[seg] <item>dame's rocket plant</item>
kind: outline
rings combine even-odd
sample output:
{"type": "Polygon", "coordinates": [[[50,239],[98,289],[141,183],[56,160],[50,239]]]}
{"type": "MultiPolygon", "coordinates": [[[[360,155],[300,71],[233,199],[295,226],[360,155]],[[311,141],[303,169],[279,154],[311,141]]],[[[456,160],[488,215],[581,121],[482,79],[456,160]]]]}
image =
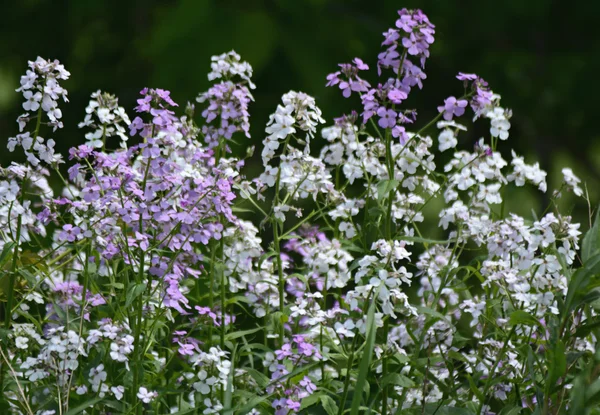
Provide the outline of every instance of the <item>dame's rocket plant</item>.
{"type": "Polygon", "coordinates": [[[146,87],[129,115],[113,94],[94,92],[80,124],[86,142],[62,155],[53,150],[68,92],[64,87],[71,74],[58,62],[37,58],[21,79],[24,112],[17,120],[19,133],[7,140],[10,152],[24,152],[26,162],[0,168],[0,297],[2,301],[1,362],[2,413],[27,414],[330,414],[583,414],[599,402],[600,354],[597,350],[600,259],[600,231],[597,222],[581,242],[580,226],[558,210],[556,200],[565,191],[584,196],[579,179],[566,167],[562,187],[550,195],[548,208],[534,217],[521,217],[505,210],[506,188],[528,185],[547,193],[546,173],[514,152],[506,161],[511,113],[481,76],[458,73],[455,96],[441,97],[433,120],[422,120],[404,102],[422,87],[436,28],[422,11],[402,9],[392,29],[386,30],[377,62],[370,65],[357,57],[327,77],[327,84],[357,104],[356,110],[327,122],[314,98],[303,92],[286,92],[267,123],[261,152],[262,172],[255,178],[244,175],[244,161],[231,156],[232,137],[249,136],[252,68],[234,52],[212,57],[210,79],[214,84],[183,111],[166,90],[146,87]],[[484,124],[489,132],[472,147],[460,140],[471,121],[484,124]],[[442,239],[423,234],[433,221],[442,239]],[[48,181],[62,182],[62,191],[55,194],[48,181]]]}

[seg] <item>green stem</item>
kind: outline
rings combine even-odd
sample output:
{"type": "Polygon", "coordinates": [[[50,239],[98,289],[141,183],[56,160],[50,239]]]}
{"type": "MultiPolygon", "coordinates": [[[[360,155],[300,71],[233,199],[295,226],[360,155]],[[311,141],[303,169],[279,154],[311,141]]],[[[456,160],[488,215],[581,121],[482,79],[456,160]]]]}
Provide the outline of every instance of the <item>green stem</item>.
{"type": "MultiPolygon", "coordinates": [[[[279,234],[279,225],[276,221],[273,223],[274,245],[276,255],[278,278],[279,304],[279,310],[283,315],[284,309],[284,288],[283,267],[281,257],[279,234]]],[[[279,338],[280,346],[283,346],[284,342],[284,322],[280,320],[280,327],[279,338]]]]}
{"type": "Polygon", "coordinates": [[[21,236],[22,216],[18,215],[17,224],[15,244],[12,261],[9,283],[8,295],[6,308],[5,323],[5,327],[7,330],[9,329],[12,317],[12,305],[14,297],[14,289],[16,282],[17,266],[20,242],[21,236]]]}
{"type": "Polygon", "coordinates": [[[354,359],[356,342],[358,336],[355,335],[353,339],[352,346],[350,351],[350,355],[348,359],[348,363],[346,369],[346,375],[344,383],[344,387],[341,401],[339,407],[338,415],[342,415],[344,412],[346,402],[349,389],[349,385],[351,376],[350,375],[350,371],[352,367],[354,359]]]}
{"type": "Polygon", "coordinates": [[[496,369],[500,362],[503,358],[509,343],[512,337],[515,332],[517,325],[514,325],[505,340],[502,348],[500,351],[494,364],[489,372],[482,394],[483,398],[479,404],[478,409],[476,413],[480,414],[481,413],[486,400],[485,399],[487,393],[491,385],[492,380],[494,380],[494,374],[496,369]]]}

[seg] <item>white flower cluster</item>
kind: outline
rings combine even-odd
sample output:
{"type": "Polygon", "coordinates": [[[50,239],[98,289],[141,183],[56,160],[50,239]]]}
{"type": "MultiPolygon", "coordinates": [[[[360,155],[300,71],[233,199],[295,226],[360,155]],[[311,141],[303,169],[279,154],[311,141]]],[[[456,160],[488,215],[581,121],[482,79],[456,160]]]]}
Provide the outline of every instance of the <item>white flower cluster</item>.
{"type": "Polygon", "coordinates": [[[94,130],[85,134],[86,144],[94,148],[101,148],[105,146],[107,138],[117,136],[121,139],[120,144],[121,148],[126,148],[128,137],[125,127],[120,123],[124,123],[126,127],[131,123],[129,118],[124,109],[118,105],[118,98],[111,94],[99,90],[91,94],[91,99],[85,110],[86,114],[84,121],[78,124],[79,128],[89,127],[94,130]]]}
{"type": "Polygon", "coordinates": [[[349,270],[349,265],[353,258],[347,251],[342,248],[340,241],[334,239],[332,240],[322,240],[313,245],[308,245],[306,248],[307,255],[304,257],[304,261],[314,275],[323,277],[325,281],[325,286],[327,289],[338,288],[342,288],[346,286],[351,277],[349,270]]]}
{"type": "Polygon", "coordinates": [[[350,184],[353,184],[356,179],[361,179],[367,174],[371,174],[378,177],[383,177],[388,173],[384,165],[380,160],[380,156],[384,155],[385,148],[383,144],[377,139],[367,136],[365,141],[360,142],[357,128],[353,125],[348,123],[341,123],[343,124],[324,128],[321,135],[331,144],[326,145],[321,151],[320,158],[329,165],[334,166],[341,166],[344,175],[350,184]]]}
{"type": "Polygon", "coordinates": [[[48,328],[44,336],[43,342],[38,341],[42,346],[40,351],[36,357],[28,356],[25,361],[21,363],[21,370],[25,370],[24,375],[29,381],[34,382],[52,375],[55,378],[58,385],[67,387],[70,379],[70,373],[79,367],[79,356],[87,356],[85,349],[85,340],[72,330],[68,330],[63,327],[48,328]]]}
{"type": "Polygon", "coordinates": [[[527,181],[537,186],[542,192],[546,192],[547,188],[546,177],[547,173],[540,169],[538,162],[533,165],[527,165],[522,157],[519,157],[512,151],[513,159],[511,163],[513,166],[513,172],[506,177],[510,181],[514,181],[517,186],[523,186],[527,181]]]}
{"type": "Polygon", "coordinates": [[[406,250],[404,241],[395,241],[391,243],[381,238],[372,244],[371,249],[378,255],[365,255],[358,262],[359,267],[355,274],[355,282],[357,286],[354,292],[349,292],[349,297],[356,300],[367,295],[372,289],[381,303],[383,313],[396,318],[394,311],[396,304],[400,304],[407,314],[416,314],[416,310],[408,304],[408,297],[399,289],[402,284],[411,285],[412,273],[408,272],[405,266],[397,264],[410,258],[411,253],[406,250]],[[368,278],[366,285],[364,276],[368,278]]]}
{"type": "Polygon", "coordinates": [[[269,134],[263,142],[263,148],[262,155],[263,165],[266,167],[274,156],[280,145],[280,141],[288,139],[288,137],[296,133],[297,129],[306,132],[305,143],[305,153],[308,153],[310,138],[315,135],[317,124],[325,122],[321,115],[321,111],[316,105],[314,98],[304,93],[300,92],[290,91],[282,96],[282,104],[278,105],[275,113],[271,115],[265,131],[269,134]]]}
{"type": "Polygon", "coordinates": [[[255,84],[251,81],[253,70],[250,64],[245,61],[241,61],[241,56],[233,50],[229,52],[211,57],[211,71],[208,75],[208,79],[211,81],[221,78],[228,79],[233,76],[238,76],[247,82],[249,87],[252,89],[256,88],[255,84]]]}
{"type": "Polygon", "coordinates": [[[36,195],[42,203],[51,199],[54,194],[45,176],[48,172],[44,169],[34,170],[30,167],[14,163],[5,169],[0,168],[0,250],[2,250],[6,243],[12,241],[17,241],[17,234],[21,242],[30,242],[32,232],[43,237],[46,233],[46,228],[44,224],[34,212],[31,199],[22,200],[23,185],[29,195],[36,195]]]}
{"type": "Polygon", "coordinates": [[[494,109],[487,112],[485,116],[490,119],[491,123],[490,133],[492,137],[497,137],[502,140],[507,140],[509,136],[509,130],[511,126],[509,120],[511,116],[510,110],[506,110],[501,107],[495,107],[494,109]]]}
{"type": "Polygon", "coordinates": [[[99,328],[90,330],[87,337],[87,344],[91,347],[98,347],[99,343],[106,339],[110,342],[110,356],[113,361],[121,362],[125,363],[127,370],[129,370],[129,360],[128,356],[133,352],[133,345],[134,339],[130,332],[129,327],[125,324],[115,324],[109,319],[105,319],[99,323],[99,328]]]}
{"type": "Polygon", "coordinates": [[[223,232],[224,239],[225,275],[228,279],[228,288],[232,293],[244,292],[254,313],[258,317],[264,317],[269,309],[277,309],[279,305],[279,294],[276,288],[277,279],[274,273],[274,266],[271,260],[259,261],[264,252],[261,245],[262,241],[258,235],[259,231],[251,222],[240,220],[236,226],[228,228],[223,232]]]}
{"type": "Polygon", "coordinates": [[[212,347],[206,352],[200,352],[193,355],[189,359],[191,366],[199,368],[198,372],[185,372],[179,381],[188,383],[191,391],[188,396],[190,406],[203,409],[203,414],[218,414],[223,409],[223,405],[217,397],[219,390],[225,390],[228,386],[231,363],[227,358],[228,353],[217,347],[212,347]]]}
{"type": "Polygon", "coordinates": [[[335,198],[336,191],[333,183],[331,174],[322,161],[304,154],[296,149],[290,148],[288,154],[282,155],[279,168],[280,180],[281,185],[294,200],[300,199],[304,199],[311,195],[315,200],[318,194],[324,194],[331,198],[335,198]]]}
{"type": "Polygon", "coordinates": [[[59,85],[59,80],[67,80],[71,74],[56,60],[51,62],[39,57],[34,61],[28,61],[29,68],[21,79],[21,87],[16,90],[23,93],[23,97],[27,100],[23,103],[23,108],[28,112],[19,116],[18,121],[20,134],[15,137],[10,137],[8,141],[8,148],[12,153],[16,146],[22,146],[29,162],[33,166],[38,166],[41,160],[50,164],[62,161],[60,156],[54,152],[55,141],[51,139],[46,141],[39,134],[39,126],[42,121],[42,113],[45,113],[49,121],[46,123],[55,129],[63,127],[62,119],[62,112],[58,106],[58,100],[61,98],[68,103],[67,91],[59,85]],[[38,121],[33,135],[30,131],[23,132],[28,122],[34,118],[38,121]],[[32,115],[29,111],[38,113],[32,115]]]}
{"type": "Polygon", "coordinates": [[[453,121],[444,121],[437,122],[437,127],[442,130],[438,137],[439,147],[438,147],[441,152],[443,152],[449,149],[457,147],[458,142],[457,137],[458,131],[467,131],[466,127],[453,121]]]}
{"type": "Polygon", "coordinates": [[[581,181],[573,172],[571,168],[563,168],[562,171],[564,183],[566,184],[567,188],[571,190],[575,195],[580,197],[583,196],[583,191],[579,185],[581,181]]]}

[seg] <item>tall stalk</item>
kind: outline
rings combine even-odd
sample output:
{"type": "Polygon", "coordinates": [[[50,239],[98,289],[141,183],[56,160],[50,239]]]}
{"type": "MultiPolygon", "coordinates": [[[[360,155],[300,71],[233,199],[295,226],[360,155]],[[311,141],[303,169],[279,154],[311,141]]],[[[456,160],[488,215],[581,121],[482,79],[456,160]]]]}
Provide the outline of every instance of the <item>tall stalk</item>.
{"type": "MultiPolygon", "coordinates": [[[[285,282],[283,272],[283,264],[281,258],[280,238],[279,229],[279,224],[276,218],[273,215],[272,219],[273,235],[273,243],[276,257],[278,280],[279,310],[283,318],[284,306],[285,282]]],[[[275,187],[275,192],[273,206],[274,207],[278,206],[280,201],[279,195],[280,191],[281,175],[281,162],[277,172],[275,187]]],[[[279,326],[279,345],[283,347],[284,341],[284,323],[281,319],[279,326]]],[[[285,141],[282,150],[282,155],[285,154],[290,139],[289,135],[285,141]]]]}

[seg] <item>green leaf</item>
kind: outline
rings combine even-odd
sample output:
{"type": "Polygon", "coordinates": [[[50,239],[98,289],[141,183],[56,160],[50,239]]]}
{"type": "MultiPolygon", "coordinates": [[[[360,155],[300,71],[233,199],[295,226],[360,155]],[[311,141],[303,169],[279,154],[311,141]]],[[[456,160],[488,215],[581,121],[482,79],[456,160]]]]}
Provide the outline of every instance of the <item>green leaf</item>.
{"type": "Polygon", "coordinates": [[[377,186],[378,198],[379,201],[383,200],[390,192],[397,188],[400,183],[398,180],[397,180],[391,179],[393,180],[383,180],[379,182],[377,186]]]}
{"type": "MultiPolygon", "coordinates": [[[[182,410],[181,410],[173,414],[174,415],[183,415],[190,414],[198,410],[194,407],[186,409],[182,410]]],[[[232,414],[233,413],[231,409],[230,411],[226,413],[232,414]]],[[[222,412],[225,413],[227,412],[222,412]]]]}
{"type": "Polygon", "coordinates": [[[323,408],[324,408],[328,415],[336,415],[339,411],[339,409],[334,399],[327,395],[321,395],[321,401],[323,408]]]}
{"type": "Polygon", "coordinates": [[[598,208],[596,212],[596,217],[595,217],[593,226],[587,232],[583,239],[581,254],[584,265],[591,257],[600,253],[600,229],[599,231],[600,208],[598,208]]]}
{"type": "Polygon", "coordinates": [[[446,320],[447,322],[447,317],[435,310],[425,306],[416,305],[415,307],[419,312],[423,314],[427,314],[433,317],[435,317],[441,320],[446,320]]]}
{"type": "Polygon", "coordinates": [[[4,264],[4,263],[8,258],[8,257],[13,251],[15,244],[14,242],[9,242],[4,245],[4,246],[1,252],[0,253],[0,266],[4,264]]]}
{"type": "Polygon", "coordinates": [[[517,415],[521,413],[522,410],[523,409],[517,406],[508,406],[504,408],[503,408],[499,415],[517,415]]]}
{"type": "Polygon", "coordinates": [[[318,402],[320,401],[320,399],[323,395],[319,393],[315,393],[303,399],[302,398],[300,410],[303,410],[314,405],[318,402]]]}
{"type": "Polygon", "coordinates": [[[549,395],[557,380],[565,374],[567,369],[567,364],[565,352],[565,344],[559,339],[554,346],[555,347],[547,349],[546,356],[549,372],[546,382],[546,393],[549,395]]]}
{"type": "Polygon", "coordinates": [[[19,274],[24,277],[31,286],[35,286],[38,282],[36,276],[27,270],[23,269],[22,269],[18,271],[19,274]]]}
{"type": "Polygon", "coordinates": [[[454,242],[454,240],[437,240],[419,237],[413,236],[401,236],[397,238],[403,241],[407,241],[420,243],[427,244],[448,244],[454,242]]]}
{"type": "Polygon", "coordinates": [[[586,319],[586,324],[584,324],[578,327],[573,337],[578,338],[583,338],[587,336],[593,331],[599,328],[600,328],[600,320],[596,320],[592,322],[588,322],[586,319]]]}
{"type": "Polygon", "coordinates": [[[585,414],[585,408],[586,388],[585,375],[581,373],[573,382],[573,386],[571,389],[570,398],[570,407],[569,414],[574,415],[578,415],[585,414]]]}
{"type": "Polygon", "coordinates": [[[522,310],[517,310],[512,312],[510,316],[509,324],[512,326],[519,324],[529,326],[533,326],[537,325],[543,328],[540,321],[536,318],[530,314],[522,310]]]}
{"type": "Polygon", "coordinates": [[[70,409],[71,410],[67,411],[65,415],[73,415],[80,414],[86,409],[97,404],[98,402],[102,401],[103,398],[97,397],[92,399],[91,399],[82,404],[70,409]]]}
{"type": "Polygon", "coordinates": [[[255,369],[249,368],[244,368],[245,371],[255,380],[259,387],[264,388],[270,382],[270,378],[255,369]]]}
{"type": "Polygon", "coordinates": [[[591,403],[589,401],[593,399],[600,391],[600,379],[595,379],[591,384],[586,386],[585,391],[586,400],[588,405],[591,403]]]}
{"type": "Polygon", "coordinates": [[[258,327],[258,328],[232,332],[225,335],[225,340],[228,341],[232,340],[251,334],[255,333],[263,329],[265,327],[258,327]]]}
{"type": "Polygon", "coordinates": [[[116,289],[120,290],[124,289],[124,285],[123,283],[113,282],[115,283],[111,283],[105,284],[110,287],[114,287],[116,289]]]}
{"type": "Polygon", "coordinates": [[[416,385],[411,379],[405,376],[398,373],[392,373],[383,378],[381,386],[392,385],[400,386],[406,388],[412,388],[416,385]]]}
{"type": "Polygon", "coordinates": [[[128,291],[126,297],[125,307],[127,308],[128,307],[132,304],[134,300],[142,294],[146,288],[146,283],[136,283],[138,284],[133,284],[129,286],[128,291]]]}
{"type": "Polygon", "coordinates": [[[588,294],[588,290],[593,276],[600,273],[600,254],[597,254],[588,259],[584,264],[584,266],[578,269],[571,275],[568,287],[567,295],[565,299],[562,311],[562,316],[564,320],[569,314],[569,313],[579,306],[584,295],[588,294]]]}
{"type": "Polygon", "coordinates": [[[448,406],[440,406],[437,404],[426,404],[425,407],[425,414],[430,415],[475,415],[474,412],[469,409],[465,408],[461,408],[448,406]]]}
{"type": "Polygon", "coordinates": [[[222,413],[222,415],[244,414],[256,408],[263,402],[268,401],[266,400],[270,398],[270,394],[266,396],[256,396],[250,399],[248,403],[240,407],[234,409],[224,410],[222,413]]]}
{"type": "Polygon", "coordinates": [[[485,398],[483,394],[473,378],[470,374],[466,373],[465,374],[465,375],[469,383],[469,385],[471,390],[477,397],[479,401],[485,400],[485,398]]]}
{"type": "Polygon", "coordinates": [[[375,343],[376,328],[374,319],[375,311],[375,301],[372,301],[369,307],[366,322],[366,342],[359,368],[358,376],[351,405],[350,415],[358,415],[361,405],[364,388],[366,384],[375,343]]]}

